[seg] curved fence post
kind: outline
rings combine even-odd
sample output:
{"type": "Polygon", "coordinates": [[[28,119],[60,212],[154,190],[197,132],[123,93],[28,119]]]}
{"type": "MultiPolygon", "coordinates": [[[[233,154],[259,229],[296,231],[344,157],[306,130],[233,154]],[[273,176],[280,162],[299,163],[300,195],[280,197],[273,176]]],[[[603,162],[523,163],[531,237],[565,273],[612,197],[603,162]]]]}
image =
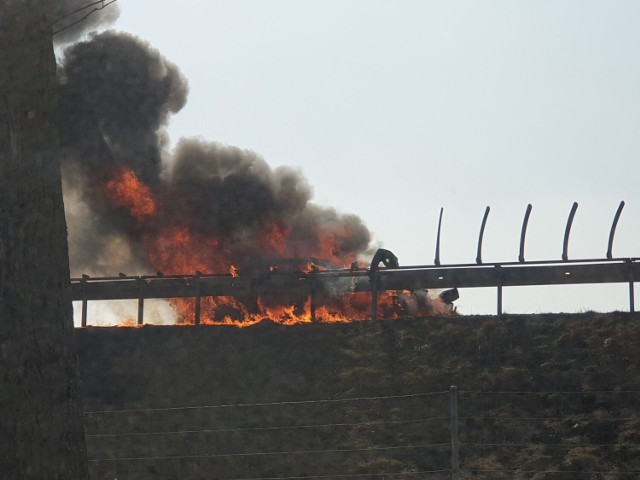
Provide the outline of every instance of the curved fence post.
{"type": "Polygon", "coordinates": [[[610,231],[606,256],[607,259],[611,260],[613,257],[612,250],[615,233],[620,216],[623,209],[625,205],[625,201],[621,201],[615,214],[610,231]]]}
{"type": "Polygon", "coordinates": [[[578,207],[578,203],[574,202],[571,209],[567,222],[565,230],[563,245],[563,249],[562,258],[563,261],[568,261],[568,247],[569,237],[573,221],[578,207]]]}
{"type": "Polygon", "coordinates": [[[532,205],[528,204],[523,221],[521,231],[520,242],[520,246],[518,259],[521,263],[525,262],[524,252],[526,235],[528,223],[530,215],[532,209],[532,205]]]}
{"type": "Polygon", "coordinates": [[[441,225],[443,213],[443,207],[441,207],[439,217],[437,234],[436,245],[436,249],[434,263],[437,266],[441,265],[440,264],[440,245],[441,225]]]}
{"type": "Polygon", "coordinates": [[[483,237],[488,216],[491,208],[487,206],[484,214],[480,230],[478,241],[476,261],[477,264],[482,264],[482,245],[483,237]]]}

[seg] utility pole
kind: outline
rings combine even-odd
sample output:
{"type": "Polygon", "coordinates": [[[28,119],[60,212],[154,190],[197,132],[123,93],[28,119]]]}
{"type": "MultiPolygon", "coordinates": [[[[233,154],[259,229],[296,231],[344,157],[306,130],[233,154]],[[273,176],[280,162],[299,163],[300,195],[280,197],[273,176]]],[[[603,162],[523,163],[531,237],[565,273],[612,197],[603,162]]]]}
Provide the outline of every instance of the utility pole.
{"type": "Polygon", "coordinates": [[[67,243],[67,234],[62,195],[57,119],[57,95],[58,83],[50,22],[46,15],[51,3],[44,0],[4,0],[0,9],[0,426],[0,477],[7,480],[33,480],[52,479],[85,480],[88,476],[83,420],[83,411],[77,355],[75,351],[67,243]]]}

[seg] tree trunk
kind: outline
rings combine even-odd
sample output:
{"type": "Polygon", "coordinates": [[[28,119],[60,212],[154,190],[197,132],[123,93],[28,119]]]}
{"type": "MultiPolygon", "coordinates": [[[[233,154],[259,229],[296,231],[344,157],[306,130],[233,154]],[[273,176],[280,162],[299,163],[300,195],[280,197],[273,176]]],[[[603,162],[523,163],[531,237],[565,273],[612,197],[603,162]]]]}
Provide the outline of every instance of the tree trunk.
{"type": "Polygon", "coordinates": [[[57,131],[57,91],[56,68],[49,22],[44,13],[46,2],[34,0],[2,0],[0,8],[0,475],[2,479],[31,480],[84,479],[88,478],[82,411],[81,391],[73,332],[72,309],[69,292],[69,274],[66,225],[62,198],[57,131]]]}

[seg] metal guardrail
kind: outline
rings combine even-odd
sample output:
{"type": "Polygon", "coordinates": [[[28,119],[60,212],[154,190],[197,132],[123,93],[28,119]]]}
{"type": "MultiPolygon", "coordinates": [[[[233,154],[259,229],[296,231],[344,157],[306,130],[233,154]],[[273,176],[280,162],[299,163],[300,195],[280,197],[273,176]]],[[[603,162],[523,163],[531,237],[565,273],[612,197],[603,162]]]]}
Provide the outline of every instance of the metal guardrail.
{"type": "Polygon", "coordinates": [[[601,259],[586,259],[570,260],[568,256],[569,235],[578,204],[573,204],[566,226],[563,244],[562,260],[540,261],[524,261],[524,251],[526,231],[532,207],[528,204],[522,226],[518,262],[482,263],[482,241],[489,210],[488,206],[482,221],[475,264],[459,264],[441,265],[439,255],[442,208],[440,212],[434,265],[423,265],[394,268],[349,269],[302,272],[272,272],[259,276],[233,276],[229,274],[156,275],[131,277],[121,274],[117,277],[88,277],[71,279],[71,293],[73,301],[82,301],[82,326],[87,326],[87,301],[99,300],[138,299],[138,324],[144,323],[144,299],[196,298],[195,323],[200,323],[200,299],[204,296],[229,296],[252,299],[284,292],[309,297],[311,301],[311,314],[314,319],[317,298],[325,292],[341,288],[346,292],[372,292],[371,318],[377,319],[378,292],[397,290],[493,287],[497,289],[497,314],[502,315],[502,287],[546,285],[627,283],[629,287],[629,311],[635,312],[634,283],[640,279],[640,258],[613,258],[612,251],[615,231],[624,203],[620,202],[611,228],[606,257],[601,259]]]}

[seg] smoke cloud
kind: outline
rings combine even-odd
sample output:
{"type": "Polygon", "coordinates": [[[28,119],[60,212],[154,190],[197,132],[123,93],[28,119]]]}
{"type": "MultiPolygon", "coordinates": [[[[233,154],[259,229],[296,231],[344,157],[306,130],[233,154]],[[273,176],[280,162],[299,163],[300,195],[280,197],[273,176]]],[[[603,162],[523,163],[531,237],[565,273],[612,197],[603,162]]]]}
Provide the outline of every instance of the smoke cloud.
{"type": "MultiPolygon", "coordinates": [[[[211,238],[228,261],[242,264],[258,257],[299,257],[329,255],[332,262],[343,263],[367,252],[370,246],[371,235],[361,218],[311,203],[312,189],[300,172],[291,168],[272,168],[255,152],[198,139],[182,139],[173,152],[167,151],[164,129],[171,114],[178,112],[186,103],[188,84],[178,69],[147,43],[131,35],[109,31],[94,35],[65,49],[60,67],[60,133],[63,152],[63,177],[69,227],[72,274],[112,275],[125,268],[136,273],[155,273],[154,256],[149,250],[170,229],[185,229],[193,238],[211,238]],[[106,193],[105,186],[122,170],[131,171],[143,185],[148,197],[148,210],[138,215],[116,203],[106,193]]],[[[77,2],[67,1],[64,9],[77,2]]]]}
{"type": "Polygon", "coordinates": [[[76,167],[92,174],[88,178],[101,184],[102,179],[93,175],[111,163],[133,169],[141,181],[157,183],[162,169],[161,156],[163,146],[162,127],[166,124],[169,114],[179,111],[185,105],[188,88],[186,80],[182,76],[176,66],[165,60],[158,51],[131,35],[122,33],[106,32],[94,36],[89,40],[74,45],[65,51],[61,79],[62,83],[60,108],[63,124],[61,131],[63,145],[68,151],[67,160],[76,162],[76,167]]]}

